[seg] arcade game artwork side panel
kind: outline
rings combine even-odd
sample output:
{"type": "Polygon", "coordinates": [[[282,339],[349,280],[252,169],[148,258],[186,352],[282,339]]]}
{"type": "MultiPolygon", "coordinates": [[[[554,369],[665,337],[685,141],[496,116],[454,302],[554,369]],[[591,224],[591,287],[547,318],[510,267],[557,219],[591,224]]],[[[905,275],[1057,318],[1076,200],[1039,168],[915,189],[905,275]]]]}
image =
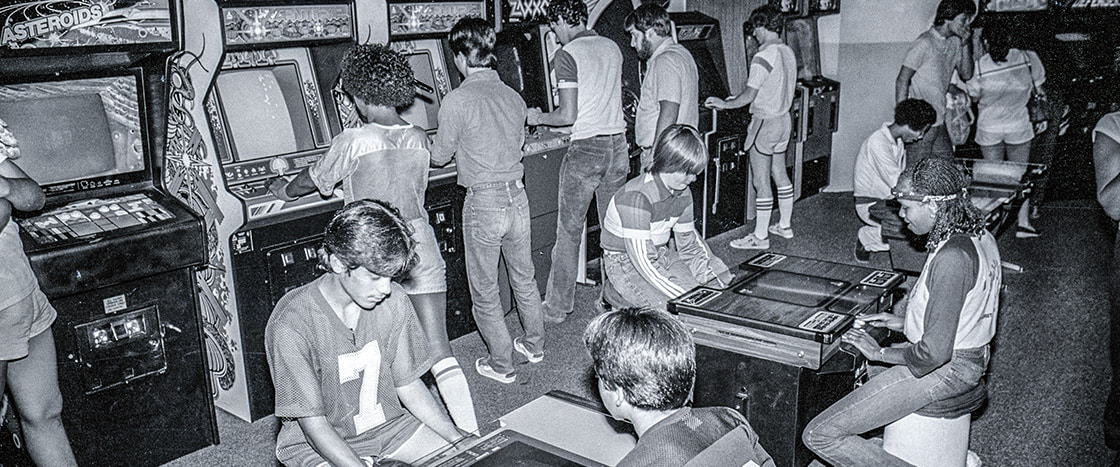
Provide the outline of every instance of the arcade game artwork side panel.
{"type": "MultiPolygon", "coordinates": [[[[370,7],[370,2],[222,2],[186,0],[183,47],[171,62],[171,94],[165,185],[203,215],[208,242],[205,267],[194,277],[202,302],[209,368],[216,406],[241,418],[252,421],[273,412],[273,391],[264,348],[264,328],[274,305],[286,292],[319,276],[317,251],[322,232],[332,213],[343,205],[340,192],[326,198],[315,194],[287,203],[268,194],[267,183],[277,177],[290,177],[321,158],[342,126],[333,91],[341,57],[354,42],[356,9],[370,7]]],[[[383,24],[360,26],[370,30],[385,29],[383,24]]],[[[366,11],[358,16],[380,18],[366,11]]]]}
{"type": "MultiPolygon", "coordinates": [[[[192,277],[204,260],[205,238],[200,219],[178,198],[160,188],[168,103],[167,58],[180,46],[180,3],[163,0],[106,2],[0,1],[3,46],[0,50],[0,114],[20,142],[22,156],[14,162],[41,185],[48,198],[45,209],[15,217],[25,251],[41,287],[59,314],[51,329],[55,340],[64,409],[61,417],[79,465],[127,462],[138,465],[157,465],[218,442],[205,356],[199,303],[192,277]]],[[[0,459],[27,459],[0,446],[0,459]]],[[[19,439],[13,423],[3,429],[17,437],[0,440],[19,439]]]]}

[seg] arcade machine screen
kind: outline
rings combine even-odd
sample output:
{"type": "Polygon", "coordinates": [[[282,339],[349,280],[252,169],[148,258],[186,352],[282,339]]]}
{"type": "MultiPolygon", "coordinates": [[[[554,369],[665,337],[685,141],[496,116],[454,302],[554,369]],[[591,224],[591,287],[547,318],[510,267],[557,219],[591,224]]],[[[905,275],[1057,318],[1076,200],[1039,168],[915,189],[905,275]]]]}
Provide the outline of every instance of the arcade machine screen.
{"type": "Polygon", "coordinates": [[[313,128],[316,122],[310,117],[301,88],[299,71],[294,63],[273,66],[228,70],[218,74],[216,88],[229,134],[233,158],[239,162],[316,149],[318,145],[313,128]]]}
{"type": "Polygon", "coordinates": [[[18,165],[50,193],[64,193],[125,183],[131,174],[142,175],[145,169],[143,135],[137,78],[133,75],[0,85],[0,116],[20,142],[21,154],[18,165]]]}
{"type": "Polygon", "coordinates": [[[529,24],[506,24],[498,35],[494,50],[496,61],[496,69],[503,82],[518,92],[525,101],[528,107],[551,111],[559,105],[559,94],[555,74],[551,68],[551,61],[560,46],[555,35],[547,25],[529,24]]]}
{"type": "Polygon", "coordinates": [[[413,104],[402,113],[402,117],[407,121],[429,132],[435,131],[438,126],[438,114],[440,106],[441,96],[436,92],[437,86],[435,63],[442,63],[442,59],[438,62],[434,59],[432,50],[417,50],[412,53],[404,55],[413,70],[415,80],[425,85],[428,89],[422,89],[418,87],[413,104]]]}

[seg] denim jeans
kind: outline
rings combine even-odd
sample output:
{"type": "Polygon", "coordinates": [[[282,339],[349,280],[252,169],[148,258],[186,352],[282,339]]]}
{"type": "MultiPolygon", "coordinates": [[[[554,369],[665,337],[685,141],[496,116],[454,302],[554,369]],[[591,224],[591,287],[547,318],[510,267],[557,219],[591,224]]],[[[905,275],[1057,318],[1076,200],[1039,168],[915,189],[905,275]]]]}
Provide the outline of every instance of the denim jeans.
{"type": "Polygon", "coordinates": [[[463,215],[465,260],[472,302],[472,312],[480,333],[490,352],[490,363],[495,372],[507,374],[513,371],[512,354],[513,348],[511,336],[505,322],[504,311],[499,298],[498,279],[499,256],[504,257],[511,286],[525,335],[524,342],[531,353],[543,352],[543,318],[541,312],[541,300],[535,277],[531,254],[530,213],[524,186],[520,181],[485,183],[469,188],[464,202],[463,215]]]}
{"type": "MultiPolygon", "coordinates": [[[[632,307],[647,307],[666,311],[668,300],[672,299],[641,276],[627,253],[604,251],[601,259],[605,276],[603,281],[604,297],[612,306],[621,308],[632,307]]],[[[687,291],[699,285],[688,264],[680,260],[675,250],[662,245],[653,253],[657,258],[650,258],[653,267],[672,282],[687,291]]]]}
{"type": "Polygon", "coordinates": [[[550,316],[561,317],[573,311],[580,244],[588,210],[592,196],[596,198],[599,220],[601,224],[611,197],[625,184],[629,169],[629,158],[625,136],[620,134],[594,137],[572,141],[560,168],[556,238],[551,255],[551,267],[547,284],[544,308],[550,316]]]}
{"type": "Polygon", "coordinates": [[[822,459],[835,467],[852,466],[910,466],[906,462],[884,451],[880,443],[862,438],[861,434],[894,422],[932,403],[964,393],[978,384],[986,370],[989,354],[987,346],[974,349],[956,350],[950,362],[921,378],[916,378],[905,365],[895,365],[882,372],[816,416],[807,426],[802,436],[805,445],[822,459]]]}

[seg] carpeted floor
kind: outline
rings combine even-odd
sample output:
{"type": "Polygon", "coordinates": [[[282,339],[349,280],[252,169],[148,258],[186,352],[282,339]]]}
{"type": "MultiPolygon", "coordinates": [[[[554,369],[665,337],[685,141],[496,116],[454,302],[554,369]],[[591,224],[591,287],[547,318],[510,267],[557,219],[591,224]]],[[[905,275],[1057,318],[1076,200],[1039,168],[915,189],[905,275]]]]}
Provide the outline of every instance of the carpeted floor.
{"type": "MultiPolygon", "coordinates": [[[[1046,204],[1037,225],[1045,234],[1036,239],[1017,239],[1010,232],[999,241],[1003,259],[1023,266],[1023,273],[1005,271],[1004,289],[991,366],[989,407],[972,423],[971,447],[990,466],[1071,466],[1108,465],[1114,454],[1105,448],[1099,422],[1108,383],[1106,292],[1108,229],[1099,208],[1090,200],[1064,200],[1046,204]]],[[[457,339],[452,345],[468,376],[480,420],[493,420],[550,390],[559,389],[587,397],[596,397],[588,377],[589,359],[582,347],[581,332],[594,313],[599,287],[577,287],[577,311],[566,323],[548,326],[546,358],[541,364],[529,364],[522,360],[518,367],[519,378],[516,384],[505,385],[480,377],[471,369],[474,359],[485,354],[484,346],[476,333],[457,339]]],[[[840,262],[853,262],[851,250],[858,226],[849,193],[825,193],[796,203],[793,240],[772,239],[772,250],[840,262]]],[[[270,416],[251,425],[219,411],[221,443],[167,464],[174,466],[217,465],[272,465],[276,419],[270,416]]],[[[730,264],[737,264],[753,254],[728,248],[728,240],[744,233],[744,227],[711,239],[712,249],[730,264]]],[[[886,254],[874,254],[872,266],[890,267],[886,254]]],[[[509,317],[510,329],[518,329],[515,316],[509,317]]],[[[491,422],[485,430],[497,427],[491,422]]]]}

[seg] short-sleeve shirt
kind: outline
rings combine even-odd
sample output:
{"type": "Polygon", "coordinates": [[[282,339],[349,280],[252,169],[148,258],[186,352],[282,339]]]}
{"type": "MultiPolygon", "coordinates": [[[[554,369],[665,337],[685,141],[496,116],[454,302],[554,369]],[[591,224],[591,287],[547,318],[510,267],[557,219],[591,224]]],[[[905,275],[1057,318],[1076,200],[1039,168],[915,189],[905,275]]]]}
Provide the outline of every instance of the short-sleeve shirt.
{"type": "Polygon", "coordinates": [[[374,199],[386,201],[401,211],[401,215],[407,220],[426,219],[427,215],[423,205],[428,182],[430,155],[426,133],[418,127],[407,125],[387,126],[374,123],[366,123],[360,127],[346,129],[334,138],[328,152],[308,169],[312,179],[323,196],[329,196],[339,182],[343,182],[344,197],[347,203],[362,199],[374,199]]]}
{"type": "Polygon", "coordinates": [[[1009,133],[1027,131],[1031,130],[1032,126],[1026,105],[1030,99],[1033,87],[1042,85],[1045,81],[1045,72],[1039,57],[1032,51],[1024,51],[1014,48],[1009,50],[1005,61],[996,63],[988,53],[979,59],[975,68],[973,78],[965,83],[967,90],[972,97],[979,98],[978,104],[977,127],[978,131],[1009,133]]]}
{"type": "Polygon", "coordinates": [[[854,169],[854,188],[853,192],[857,204],[864,204],[892,198],[892,190],[905,167],[906,161],[905,143],[899,138],[894,138],[891,134],[890,128],[891,122],[887,122],[879,129],[870,135],[862,144],[856,158],[854,169]]]}
{"type": "MultiPolygon", "coordinates": [[[[37,281],[30,267],[29,261],[23,249],[22,242],[19,236],[19,227],[15,219],[8,219],[7,223],[0,231],[0,257],[4,258],[0,263],[0,310],[13,305],[31,294],[37,286],[37,281]]],[[[0,153],[0,165],[9,159],[5,153],[0,153]]]]}
{"type": "Polygon", "coordinates": [[[524,101],[518,93],[502,82],[496,71],[488,69],[475,72],[466,78],[459,87],[445,96],[439,111],[439,128],[432,151],[432,161],[437,165],[444,165],[454,157],[457,161],[458,183],[466,187],[489,182],[508,182],[522,179],[524,169],[521,162],[527,109],[524,101]]]}
{"type": "Polygon", "coordinates": [[[621,96],[621,73],[623,57],[618,45],[614,41],[598,35],[593,29],[578,34],[558,51],[553,59],[559,89],[577,88],[577,116],[572,128],[571,138],[575,140],[590,138],[596,136],[622,134],[625,130],[621,96]]]}
{"type": "Polygon", "coordinates": [[[788,114],[791,108],[796,85],[797,74],[796,57],[792,49],[787,45],[779,43],[772,43],[764,46],[754,55],[750,65],[747,87],[757,89],[757,94],[750,107],[751,114],[756,117],[766,119],[778,117],[788,114]]]}
{"type": "Polygon", "coordinates": [[[741,446],[742,454],[737,461],[748,458],[757,466],[770,467],[775,465],[771,457],[759,443],[758,437],[742,415],[728,407],[716,407],[696,408],[684,407],[650,427],[639,439],[634,449],[623,458],[617,465],[621,467],[664,466],[682,466],[734,429],[744,426],[750,443],[741,446]]]}
{"type": "Polygon", "coordinates": [[[912,43],[903,60],[903,66],[915,71],[910,84],[908,97],[923,100],[933,106],[936,112],[935,126],[943,124],[946,105],[946,93],[949,88],[953,73],[960,61],[961,47],[961,39],[955,36],[945,37],[938,33],[935,29],[931,28],[922,34],[912,43]]]}
{"type": "Polygon", "coordinates": [[[629,181],[612,197],[607,208],[600,240],[602,248],[612,251],[625,252],[625,239],[648,240],[658,246],[667,244],[672,231],[688,232],[693,230],[693,199],[689,188],[676,193],[666,188],[659,177],[647,172],[629,181]]]}
{"type": "Polygon", "coordinates": [[[363,310],[354,330],[347,329],[321,293],[322,282],[329,280],[329,274],[289,292],[279,301],[266,326],[265,347],[275,389],[275,414],[283,420],[277,440],[277,454],[308,448],[308,442],[297,422],[300,417],[324,416],[347,443],[369,445],[371,439],[383,439],[386,446],[399,434],[391,431],[399,417],[412,417],[402,407],[395,389],[413,382],[431,367],[432,359],[427,342],[409,298],[398,284],[391,284],[391,293],[372,310],[363,310]]]}
{"type": "Polygon", "coordinates": [[[699,120],[698,73],[695,62],[690,52],[683,46],[671,40],[667,40],[657,48],[647,62],[647,72],[641,87],[640,97],[636,114],[635,127],[636,143],[642,147],[652,147],[655,142],[657,121],[660,113],[660,101],[676,102],[679,106],[676,122],[697,127],[699,120]]]}
{"type": "Polygon", "coordinates": [[[1115,112],[1104,115],[1098,122],[1093,131],[1092,140],[1095,142],[1098,132],[1112,139],[1117,142],[1120,142],[1120,112],[1115,112]]]}

